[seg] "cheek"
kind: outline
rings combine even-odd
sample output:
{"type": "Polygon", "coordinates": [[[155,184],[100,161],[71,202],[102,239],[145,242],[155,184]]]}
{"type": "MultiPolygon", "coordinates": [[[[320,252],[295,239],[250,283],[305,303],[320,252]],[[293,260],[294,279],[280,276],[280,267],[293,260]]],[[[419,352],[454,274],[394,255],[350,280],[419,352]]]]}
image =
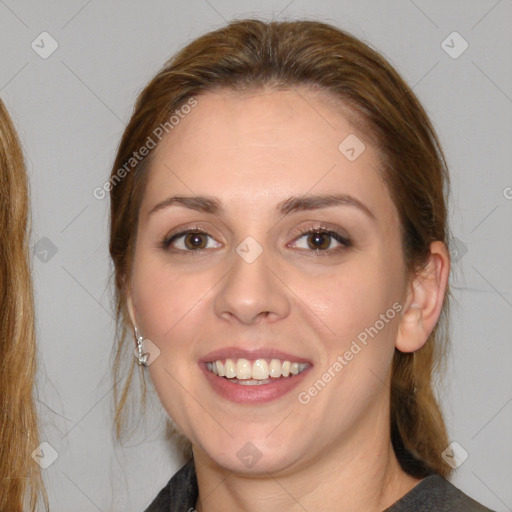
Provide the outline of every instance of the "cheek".
{"type": "Polygon", "coordinates": [[[145,257],[141,255],[134,269],[133,278],[134,301],[136,305],[140,325],[145,337],[150,338],[165,349],[171,341],[176,339],[176,335],[195,322],[194,318],[201,306],[201,300],[206,296],[211,286],[203,274],[198,272],[184,274],[156,257],[145,257]]]}
{"type": "MultiPolygon", "coordinates": [[[[362,258],[340,267],[337,271],[313,278],[301,278],[295,289],[303,302],[322,322],[325,327],[326,339],[333,339],[332,343],[338,346],[346,344],[366,329],[374,325],[386,311],[390,309],[398,296],[395,292],[397,281],[392,277],[388,275],[374,262],[366,264],[362,258]]],[[[387,326],[394,322],[388,321],[383,331],[388,331],[387,326]]]]}
{"type": "Polygon", "coordinates": [[[395,341],[399,323],[401,305],[397,300],[396,281],[385,277],[374,267],[364,267],[358,268],[354,267],[348,272],[341,272],[337,275],[325,280],[323,288],[315,290],[309,289],[312,308],[328,327],[330,332],[323,337],[324,356],[318,370],[321,373],[330,371],[342,378],[335,378],[331,391],[344,399],[334,401],[342,406],[355,405],[356,398],[366,394],[366,399],[379,390],[386,377],[394,352],[395,341]]]}
{"type": "Polygon", "coordinates": [[[392,275],[373,259],[367,262],[362,256],[356,264],[354,259],[350,265],[342,266],[334,274],[315,280],[303,280],[303,296],[309,298],[304,300],[328,328],[321,340],[322,344],[321,357],[313,383],[320,379],[323,383],[328,382],[328,390],[317,402],[317,406],[332,408],[343,415],[349,413],[358,414],[362,404],[368,404],[381,392],[393,357],[395,342],[399,321],[397,284],[396,275],[392,275]]]}
{"type": "Polygon", "coordinates": [[[159,357],[148,368],[151,379],[162,403],[167,412],[182,430],[189,429],[186,410],[195,404],[191,396],[196,396],[194,375],[197,379],[197,364],[196,341],[202,337],[201,329],[205,319],[204,306],[208,299],[208,292],[211,288],[211,283],[203,273],[180,273],[169,264],[163,263],[155,258],[141,256],[133,272],[133,288],[138,317],[143,335],[154,343],[160,351],[159,357]]]}

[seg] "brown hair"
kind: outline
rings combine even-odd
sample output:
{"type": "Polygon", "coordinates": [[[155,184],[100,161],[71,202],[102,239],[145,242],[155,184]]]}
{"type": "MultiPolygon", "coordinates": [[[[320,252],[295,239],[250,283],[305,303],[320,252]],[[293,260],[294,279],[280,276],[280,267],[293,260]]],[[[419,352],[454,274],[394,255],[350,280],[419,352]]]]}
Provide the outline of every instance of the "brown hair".
{"type": "Polygon", "coordinates": [[[33,293],[30,268],[29,247],[30,226],[28,184],[21,147],[12,121],[2,101],[0,99],[0,227],[3,237],[0,247],[0,292],[1,296],[0,311],[0,394],[1,400],[0,431],[0,510],[14,512],[25,510],[26,500],[31,511],[35,509],[40,490],[46,501],[39,467],[30,455],[39,445],[37,418],[33,394],[36,369],[36,355],[33,293]]]}
{"type": "MultiPolygon", "coordinates": [[[[309,86],[326,91],[349,109],[381,152],[381,171],[400,216],[404,259],[408,273],[418,270],[427,262],[432,241],[442,241],[448,246],[447,210],[445,204],[449,183],[445,160],[436,135],[427,115],[412,91],[384,58],[361,41],[331,25],[315,21],[267,22],[250,19],[232,22],[225,27],[199,37],[170,59],[139,95],[131,118],[122,137],[111,175],[111,214],[110,253],[115,266],[116,308],[118,324],[114,370],[117,432],[119,437],[124,425],[124,408],[133,374],[134,359],[125,345],[125,328],[130,325],[125,292],[129,282],[136,236],[138,213],[152,156],[148,155],[120,180],[115,181],[121,168],[146,141],[156,127],[166,122],[171,114],[191,98],[215,89],[245,90],[259,87],[292,88],[296,86],[309,86]],[[131,369],[125,382],[120,384],[121,363],[131,357],[131,369]]],[[[422,477],[434,472],[446,477],[452,471],[440,456],[448,443],[444,421],[433,391],[432,375],[444,358],[448,341],[447,324],[449,288],[439,321],[423,348],[412,354],[395,351],[392,370],[390,421],[392,442],[400,464],[411,476],[422,477]]]]}

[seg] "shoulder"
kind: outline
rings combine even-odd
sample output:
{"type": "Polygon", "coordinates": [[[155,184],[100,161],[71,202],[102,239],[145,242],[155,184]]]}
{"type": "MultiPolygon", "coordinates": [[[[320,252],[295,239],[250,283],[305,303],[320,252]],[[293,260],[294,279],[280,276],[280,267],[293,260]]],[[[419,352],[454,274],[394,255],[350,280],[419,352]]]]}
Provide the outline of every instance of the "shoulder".
{"type": "Polygon", "coordinates": [[[439,475],[433,474],[423,479],[409,492],[385,511],[383,512],[404,512],[408,511],[423,512],[435,511],[440,512],[493,512],[492,510],[484,506],[471,498],[456,487],[447,480],[439,475]]]}
{"type": "Polygon", "coordinates": [[[190,509],[194,509],[198,494],[198,490],[194,462],[190,460],[174,474],[165,487],[160,491],[156,497],[144,512],[173,512],[175,511],[186,512],[190,509]]]}

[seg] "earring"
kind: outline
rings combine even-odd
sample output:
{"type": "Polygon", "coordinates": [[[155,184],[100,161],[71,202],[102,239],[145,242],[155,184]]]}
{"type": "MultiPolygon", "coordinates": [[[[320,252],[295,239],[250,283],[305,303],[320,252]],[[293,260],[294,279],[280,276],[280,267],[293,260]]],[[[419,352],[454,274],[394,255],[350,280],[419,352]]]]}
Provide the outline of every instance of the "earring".
{"type": "Polygon", "coordinates": [[[140,335],[139,334],[137,327],[134,327],[135,331],[135,335],[137,344],[136,354],[137,364],[140,366],[146,367],[147,365],[148,357],[149,353],[144,353],[143,346],[144,337],[140,335]]]}

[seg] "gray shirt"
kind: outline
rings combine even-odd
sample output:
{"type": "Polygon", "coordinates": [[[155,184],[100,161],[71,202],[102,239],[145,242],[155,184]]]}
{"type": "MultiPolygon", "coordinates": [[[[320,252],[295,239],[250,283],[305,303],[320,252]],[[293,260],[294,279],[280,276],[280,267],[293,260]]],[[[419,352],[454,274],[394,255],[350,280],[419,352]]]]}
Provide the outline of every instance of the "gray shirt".
{"type": "MultiPolygon", "coordinates": [[[[444,478],[436,474],[433,474],[424,478],[410,491],[391,506],[387,508],[384,512],[477,512],[494,512],[475,501],[454,486],[444,478]]],[[[198,487],[193,459],[180,469],[160,492],[145,512],[194,512],[198,495],[198,487]]]]}

